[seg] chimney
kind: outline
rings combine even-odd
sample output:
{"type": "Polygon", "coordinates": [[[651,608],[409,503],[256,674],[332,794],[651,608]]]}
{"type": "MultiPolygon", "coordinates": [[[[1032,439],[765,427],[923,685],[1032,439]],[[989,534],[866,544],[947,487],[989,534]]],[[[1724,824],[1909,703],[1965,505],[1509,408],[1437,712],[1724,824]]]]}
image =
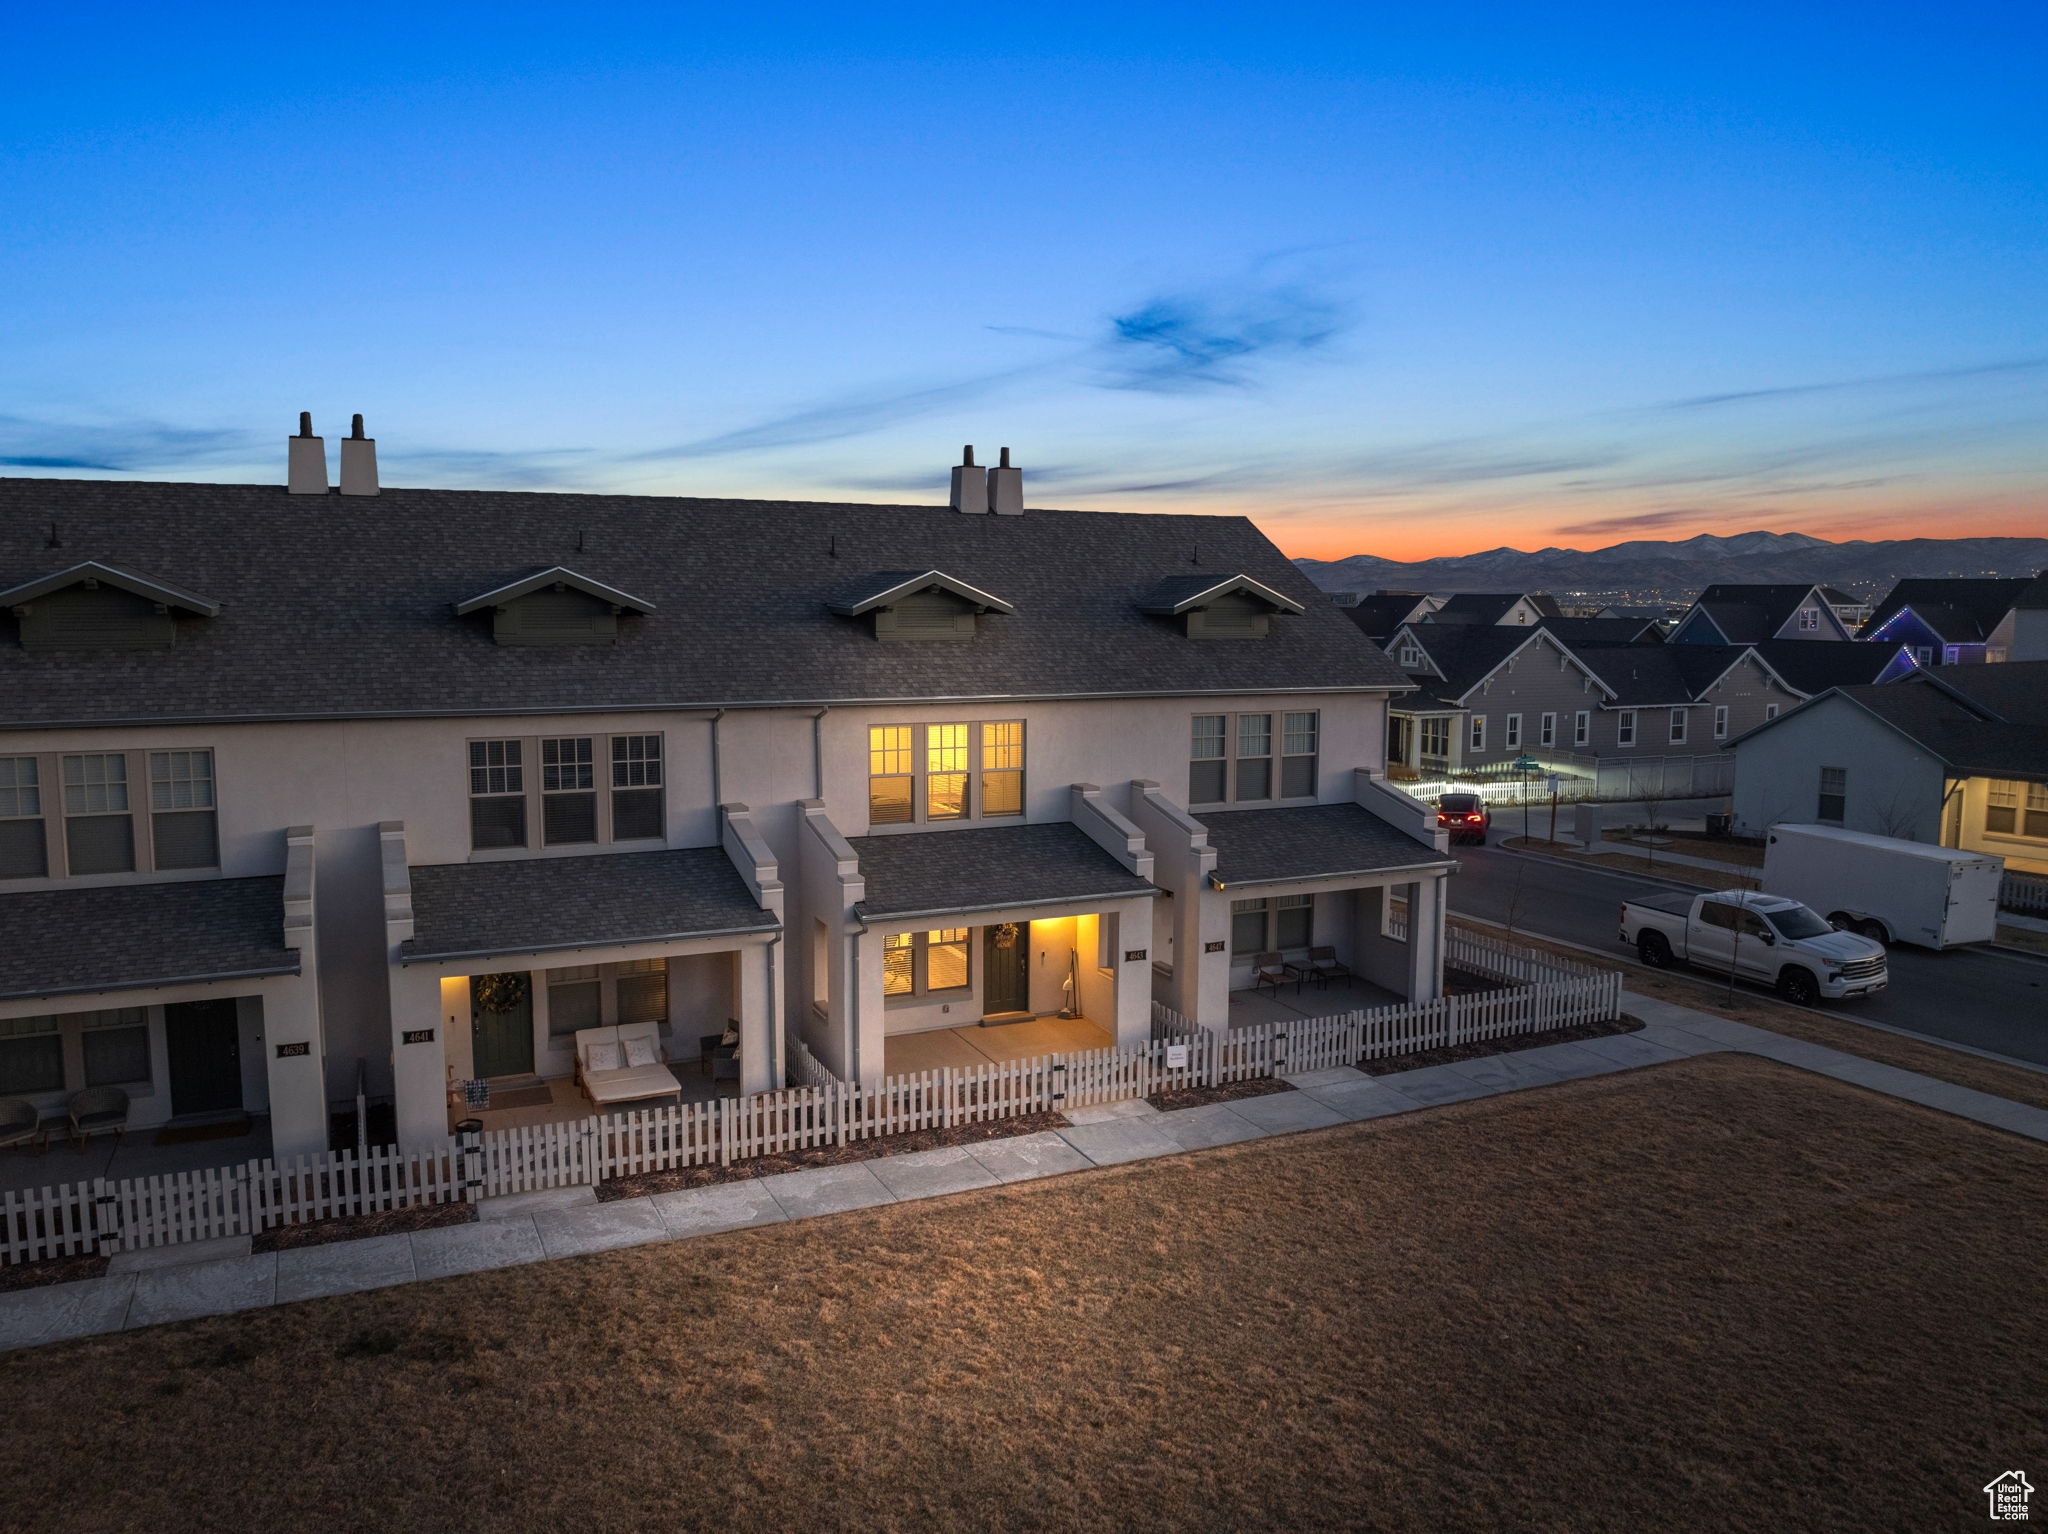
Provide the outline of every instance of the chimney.
{"type": "Polygon", "coordinates": [[[342,495],[376,496],[379,492],[375,439],[364,436],[362,414],[353,415],[351,436],[341,442],[339,488],[342,495]]]}
{"type": "Polygon", "coordinates": [[[1000,515],[1021,515],[1023,511],[1021,477],[1021,470],[1010,465],[1010,449],[1004,446],[1000,451],[1000,464],[988,472],[990,511],[1000,515]]]}
{"type": "Polygon", "coordinates": [[[301,412],[299,434],[288,439],[288,491],[292,494],[323,495],[327,493],[327,465],[323,439],[312,434],[310,412],[301,412]]]}
{"type": "Polygon", "coordinates": [[[988,513],[988,475],[986,470],[975,465],[972,445],[963,448],[963,462],[952,470],[950,505],[957,512],[983,514],[988,513]]]}

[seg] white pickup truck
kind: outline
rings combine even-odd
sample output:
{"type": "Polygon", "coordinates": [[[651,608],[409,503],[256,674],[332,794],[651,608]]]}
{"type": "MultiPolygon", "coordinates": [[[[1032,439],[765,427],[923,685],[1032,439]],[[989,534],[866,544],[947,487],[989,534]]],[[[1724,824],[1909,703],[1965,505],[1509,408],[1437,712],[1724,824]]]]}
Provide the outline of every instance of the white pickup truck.
{"type": "Polygon", "coordinates": [[[1773,986],[1784,998],[1797,1004],[1873,994],[1887,986],[1886,949],[1879,942],[1837,929],[1803,905],[1781,896],[1729,889],[1695,896],[1674,892],[1622,903],[1621,943],[1634,947],[1643,964],[1662,969],[1681,961],[1773,986]]]}

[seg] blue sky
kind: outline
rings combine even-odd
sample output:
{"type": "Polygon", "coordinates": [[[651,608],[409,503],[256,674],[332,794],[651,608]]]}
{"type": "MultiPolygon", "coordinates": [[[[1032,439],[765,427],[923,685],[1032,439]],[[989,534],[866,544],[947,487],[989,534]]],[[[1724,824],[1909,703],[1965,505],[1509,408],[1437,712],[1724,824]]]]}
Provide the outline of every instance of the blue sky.
{"type": "Polygon", "coordinates": [[[393,482],[921,501],[939,498],[959,444],[1012,445],[1041,504],[1252,513],[1293,553],[1441,553],[1777,527],[1841,537],[2042,530],[2048,517],[2048,275],[2042,9],[1967,4],[1945,7],[1354,7],[833,8],[73,7],[0,20],[13,77],[0,99],[0,472],[240,480],[282,477],[282,437],[306,408],[331,439],[363,410],[393,482]]]}

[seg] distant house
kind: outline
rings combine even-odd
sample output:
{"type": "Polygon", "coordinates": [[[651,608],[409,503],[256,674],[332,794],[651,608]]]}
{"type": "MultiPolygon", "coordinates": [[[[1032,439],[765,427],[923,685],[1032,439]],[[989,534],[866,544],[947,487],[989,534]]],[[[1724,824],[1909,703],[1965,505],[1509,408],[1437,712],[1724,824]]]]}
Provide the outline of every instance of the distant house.
{"type": "Polygon", "coordinates": [[[1737,763],[1733,806],[1738,829],[1755,835],[1781,821],[1811,821],[2002,856],[2016,870],[2048,874],[2048,661],[1910,671],[1888,684],[1836,686],[1729,742],[1737,763]]]}
{"type": "Polygon", "coordinates": [[[1858,634],[1862,638],[1906,646],[1920,666],[2048,659],[2048,571],[2036,577],[2000,578],[1911,579],[1899,581],[1867,617],[1858,634]]]}
{"type": "Polygon", "coordinates": [[[1872,616],[1873,606],[1871,602],[1831,586],[1821,586],[1819,592],[1841,622],[1853,633],[1872,616]]]}
{"type": "Polygon", "coordinates": [[[1808,584],[1746,584],[1716,583],[1705,588],[1673,629],[1670,642],[1685,644],[1750,644],[1776,639],[1845,641],[1856,637],[1838,616],[1820,586],[1808,584]]]}
{"type": "Polygon", "coordinates": [[[1544,618],[1531,635],[1513,627],[1407,624],[1389,642],[1387,652],[1416,688],[1389,701],[1389,760],[1419,774],[1482,771],[1526,758],[1574,771],[1593,761],[1710,755],[1726,742],[1831,687],[1876,681],[1912,669],[1903,653],[1856,642],[1775,640],[1753,645],[1671,645],[1660,640],[1656,626],[1631,620],[1544,618]]]}
{"type": "Polygon", "coordinates": [[[1444,599],[1421,592],[1384,590],[1359,597],[1355,602],[1343,605],[1344,613],[1377,644],[1383,645],[1405,623],[1419,620],[1434,609],[1444,599]]]}
{"type": "Polygon", "coordinates": [[[1444,600],[1424,621],[1435,624],[1456,624],[1511,627],[1528,627],[1547,617],[1560,617],[1561,612],[1554,599],[1543,593],[1456,593],[1444,600]]]}

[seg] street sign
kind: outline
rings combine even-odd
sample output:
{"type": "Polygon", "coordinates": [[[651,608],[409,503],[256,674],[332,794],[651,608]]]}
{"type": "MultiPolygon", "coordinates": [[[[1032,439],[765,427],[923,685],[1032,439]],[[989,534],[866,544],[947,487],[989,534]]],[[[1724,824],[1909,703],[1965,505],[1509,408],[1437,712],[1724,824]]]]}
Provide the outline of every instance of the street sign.
{"type": "Polygon", "coordinates": [[[1547,777],[1546,791],[1553,795],[1559,794],[1561,785],[1561,776],[1557,774],[1552,774],[1547,777]]]}
{"type": "Polygon", "coordinates": [[[1520,756],[1511,764],[1513,770],[1520,772],[1535,772],[1541,770],[1541,764],[1535,760],[1526,756],[1520,756]]]}

